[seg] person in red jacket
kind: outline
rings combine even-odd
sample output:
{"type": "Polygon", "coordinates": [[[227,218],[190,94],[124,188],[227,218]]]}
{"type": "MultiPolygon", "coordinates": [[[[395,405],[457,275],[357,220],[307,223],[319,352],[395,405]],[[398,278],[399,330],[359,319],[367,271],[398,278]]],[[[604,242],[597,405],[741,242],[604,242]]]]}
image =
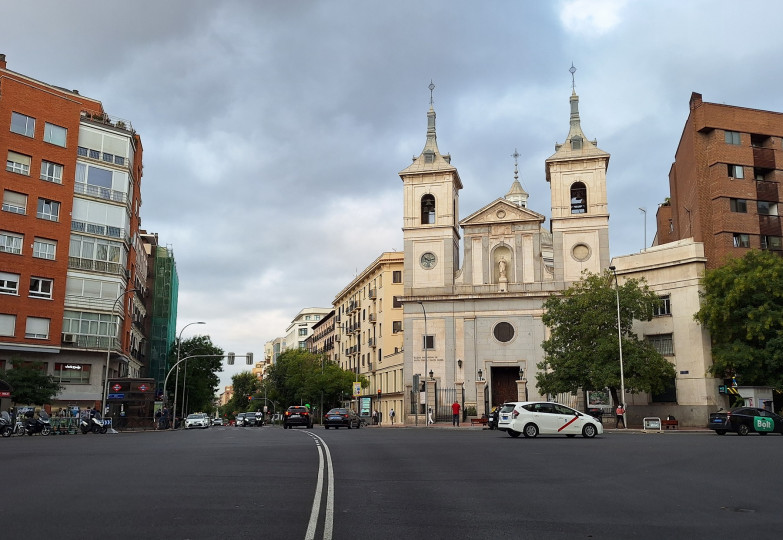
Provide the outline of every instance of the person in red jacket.
{"type": "Polygon", "coordinates": [[[453,421],[452,419],[453,425],[454,426],[459,426],[459,420],[460,406],[457,400],[456,399],[452,405],[453,421]]]}

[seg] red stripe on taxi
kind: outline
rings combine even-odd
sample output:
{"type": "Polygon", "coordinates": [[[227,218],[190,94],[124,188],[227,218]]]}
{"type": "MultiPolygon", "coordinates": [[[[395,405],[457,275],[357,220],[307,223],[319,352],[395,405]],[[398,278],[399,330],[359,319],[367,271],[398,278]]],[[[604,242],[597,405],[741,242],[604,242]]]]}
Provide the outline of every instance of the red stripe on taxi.
{"type": "Polygon", "coordinates": [[[574,422],[578,417],[576,416],[574,416],[571,420],[558,429],[558,432],[562,431],[564,429],[574,422]]]}

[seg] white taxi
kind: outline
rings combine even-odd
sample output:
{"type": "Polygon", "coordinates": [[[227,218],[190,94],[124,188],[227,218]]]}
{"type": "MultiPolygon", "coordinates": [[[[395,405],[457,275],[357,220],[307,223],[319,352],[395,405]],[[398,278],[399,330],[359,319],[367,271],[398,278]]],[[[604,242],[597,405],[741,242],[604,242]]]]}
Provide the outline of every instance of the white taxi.
{"type": "Polygon", "coordinates": [[[572,437],[580,434],[584,437],[591,438],[603,433],[603,426],[598,420],[591,416],[561,404],[550,402],[510,402],[504,404],[500,410],[499,416],[498,429],[506,432],[513,437],[517,437],[521,434],[528,438],[533,438],[540,434],[564,435],[572,437]]]}

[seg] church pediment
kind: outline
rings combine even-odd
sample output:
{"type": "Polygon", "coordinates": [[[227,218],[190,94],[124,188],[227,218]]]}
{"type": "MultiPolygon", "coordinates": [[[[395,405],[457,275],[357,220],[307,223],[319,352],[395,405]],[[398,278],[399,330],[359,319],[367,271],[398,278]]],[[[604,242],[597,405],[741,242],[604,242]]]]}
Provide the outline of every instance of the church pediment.
{"type": "Polygon", "coordinates": [[[542,223],[547,219],[543,215],[526,208],[519,207],[502,198],[499,198],[460,221],[461,227],[467,227],[473,225],[477,225],[515,223],[542,223]]]}

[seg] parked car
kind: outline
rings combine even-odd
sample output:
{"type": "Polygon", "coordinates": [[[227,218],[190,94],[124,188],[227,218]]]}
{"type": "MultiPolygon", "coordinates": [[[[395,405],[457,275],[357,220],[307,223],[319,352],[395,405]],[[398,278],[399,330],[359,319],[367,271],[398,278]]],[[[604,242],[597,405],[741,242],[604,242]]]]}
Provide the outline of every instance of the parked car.
{"type": "Polygon", "coordinates": [[[765,409],[750,407],[741,407],[728,411],[710,413],[708,428],[713,429],[719,436],[731,431],[743,436],[753,432],[764,435],[771,432],[783,434],[783,417],[765,409]]]}
{"type": "Polygon", "coordinates": [[[195,413],[187,416],[185,420],[185,429],[196,428],[208,428],[210,425],[210,421],[206,414],[200,413],[195,413]]]}
{"type": "Polygon", "coordinates": [[[283,424],[284,429],[289,429],[295,426],[304,426],[311,429],[313,426],[311,415],[307,407],[301,406],[291,406],[285,412],[283,424]]]}
{"type": "Polygon", "coordinates": [[[222,426],[223,424],[223,419],[219,417],[217,417],[212,420],[212,425],[218,425],[222,426]]]}
{"type": "Polygon", "coordinates": [[[244,420],[246,413],[238,413],[235,420],[236,424],[236,426],[240,427],[244,426],[244,420]]]}
{"type": "Polygon", "coordinates": [[[326,429],[333,427],[338,430],[341,427],[346,427],[350,430],[353,426],[357,429],[361,427],[362,421],[354,410],[347,408],[333,408],[326,413],[324,417],[324,425],[326,429]]]}
{"type": "Polygon", "coordinates": [[[248,412],[244,414],[244,418],[243,425],[247,427],[255,426],[257,425],[257,421],[256,416],[254,412],[248,412]]]}
{"type": "Polygon", "coordinates": [[[580,434],[587,438],[591,438],[603,433],[603,426],[598,420],[591,416],[561,404],[550,402],[510,402],[503,405],[500,411],[500,418],[498,424],[498,429],[506,432],[513,437],[517,437],[522,434],[529,439],[541,434],[566,435],[572,437],[580,434]]]}

